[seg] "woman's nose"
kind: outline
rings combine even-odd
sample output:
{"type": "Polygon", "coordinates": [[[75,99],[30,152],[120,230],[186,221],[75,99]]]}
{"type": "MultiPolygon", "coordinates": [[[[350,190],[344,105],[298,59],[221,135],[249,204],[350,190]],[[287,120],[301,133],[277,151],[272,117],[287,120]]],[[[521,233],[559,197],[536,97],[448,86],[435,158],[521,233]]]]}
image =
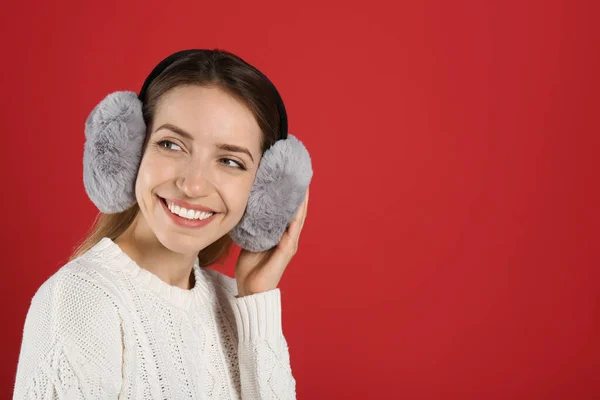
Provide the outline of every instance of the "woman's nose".
{"type": "Polygon", "coordinates": [[[200,197],[210,194],[214,187],[212,181],[210,168],[207,167],[206,164],[195,162],[197,163],[190,163],[182,174],[179,180],[179,187],[185,194],[187,196],[191,198],[200,197]]]}

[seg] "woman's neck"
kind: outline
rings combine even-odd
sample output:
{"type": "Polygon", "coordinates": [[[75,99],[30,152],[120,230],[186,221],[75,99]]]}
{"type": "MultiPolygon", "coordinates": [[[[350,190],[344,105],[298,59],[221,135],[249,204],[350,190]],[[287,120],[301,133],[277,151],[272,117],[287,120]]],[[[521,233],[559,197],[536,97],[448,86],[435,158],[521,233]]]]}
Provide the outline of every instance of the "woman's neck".
{"type": "Polygon", "coordinates": [[[185,255],[171,251],[163,245],[145,222],[141,213],[139,213],[133,222],[124,233],[117,237],[114,241],[121,249],[125,253],[142,268],[147,270],[155,275],[168,284],[174,286],[187,290],[193,287],[195,283],[194,281],[193,266],[198,255],[185,255]]]}

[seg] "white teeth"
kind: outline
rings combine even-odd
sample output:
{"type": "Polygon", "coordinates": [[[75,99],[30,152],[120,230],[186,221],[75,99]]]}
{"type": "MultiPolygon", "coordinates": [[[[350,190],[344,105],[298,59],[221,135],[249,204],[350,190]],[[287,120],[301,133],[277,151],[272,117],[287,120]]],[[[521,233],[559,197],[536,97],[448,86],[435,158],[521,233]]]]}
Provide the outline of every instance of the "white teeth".
{"type": "Polygon", "coordinates": [[[168,209],[173,213],[183,218],[190,219],[194,219],[203,220],[208,218],[215,213],[209,212],[204,212],[200,211],[188,210],[184,208],[174,204],[169,204],[168,209]]]}

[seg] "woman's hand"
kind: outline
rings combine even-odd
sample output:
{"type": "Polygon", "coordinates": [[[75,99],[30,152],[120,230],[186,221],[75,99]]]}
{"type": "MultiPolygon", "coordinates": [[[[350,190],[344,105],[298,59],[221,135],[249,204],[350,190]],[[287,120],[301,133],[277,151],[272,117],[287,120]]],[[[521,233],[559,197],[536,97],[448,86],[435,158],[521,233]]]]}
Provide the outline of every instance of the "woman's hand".
{"type": "Polygon", "coordinates": [[[238,292],[238,297],[259,293],[277,288],[280,280],[287,266],[298,250],[299,237],[307,214],[307,209],[309,194],[308,188],[305,197],[294,218],[290,223],[277,246],[272,249],[262,252],[252,252],[242,249],[236,264],[235,277],[237,282],[238,292]]]}

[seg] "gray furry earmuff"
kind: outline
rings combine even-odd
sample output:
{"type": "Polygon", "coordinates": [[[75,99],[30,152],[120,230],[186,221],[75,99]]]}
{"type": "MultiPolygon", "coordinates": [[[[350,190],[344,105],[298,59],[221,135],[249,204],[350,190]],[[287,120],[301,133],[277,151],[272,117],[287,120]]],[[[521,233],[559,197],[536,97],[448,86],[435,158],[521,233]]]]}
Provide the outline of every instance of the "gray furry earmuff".
{"type": "MultiPolygon", "coordinates": [[[[142,113],[143,102],[148,86],[168,65],[192,52],[205,50],[186,50],[174,54],[161,61],[147,78],[139,95],[130,91],[117,91],[106,96],[91,112],[85,123],[85,139],[83,165],[84,186],[89,197],[102,213],[116,213],[124,211],[135,204],[135,181],[141,160],[146,129],[142,113]]],[[[282,130],[280,139],[263,154],[243,218],[229,234],[235,243],[247,250],[255,252],[268,250],[278,244],[284,232],[302,203],[313,174],[310,156],[303,144],[295,137],[287,132],[287,117],[283,103],[277,91],[270,81],[265,77],[273,88],[277,98],[282,130]]]]}

